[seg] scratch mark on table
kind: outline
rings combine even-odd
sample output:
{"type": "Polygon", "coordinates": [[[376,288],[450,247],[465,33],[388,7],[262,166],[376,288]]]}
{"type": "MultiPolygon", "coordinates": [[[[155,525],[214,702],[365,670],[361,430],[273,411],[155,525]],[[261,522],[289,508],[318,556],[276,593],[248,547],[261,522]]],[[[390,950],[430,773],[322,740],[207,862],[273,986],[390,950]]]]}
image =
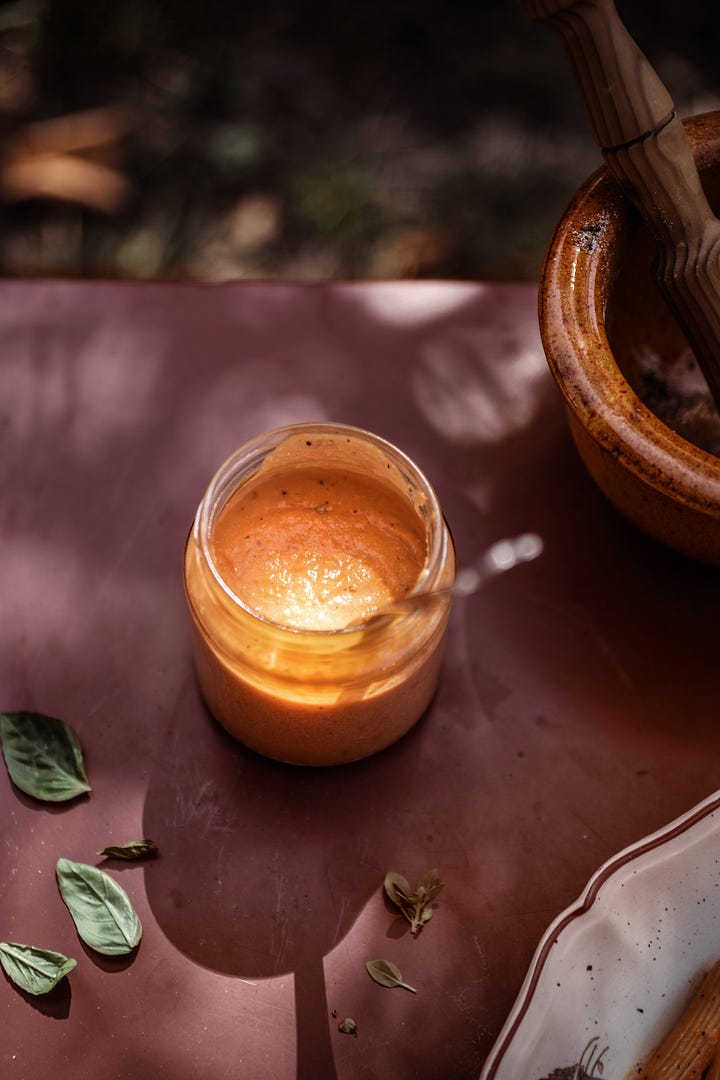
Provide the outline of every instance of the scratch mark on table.
{"type": "Polygon", "coordinates": [[[635,681],[621,661],[611,641],[605,634],[592,614],[586,607],[578,603],[561,605],[554,602],[548,595],[533,589],[525,589],[526,595],[539,602],[548,610],[565,617],[570,624],[585,632],[604,657],[620,683],[627,690],[635,689],[635,681]]]}
{"type": "Polygon", "coordinates": [[[274,860],[275,901],[272,922],[272,927],[269,953],[275,960],[278,966],[281,967],[286,953],[287,947],[289,927],[288,920],[284,913],[283,903],[285,894],[286,876],[280,865],[280,857],[276,853],[274,860]]]}
{"type": "Polygon", "coordinates": [[[331,948],[334,948],[337,943],[342,939],[342,926],[345,913],[347,906],[347,898],[343,897],[340,903],[333,935],[331,941],[331,948]]]}

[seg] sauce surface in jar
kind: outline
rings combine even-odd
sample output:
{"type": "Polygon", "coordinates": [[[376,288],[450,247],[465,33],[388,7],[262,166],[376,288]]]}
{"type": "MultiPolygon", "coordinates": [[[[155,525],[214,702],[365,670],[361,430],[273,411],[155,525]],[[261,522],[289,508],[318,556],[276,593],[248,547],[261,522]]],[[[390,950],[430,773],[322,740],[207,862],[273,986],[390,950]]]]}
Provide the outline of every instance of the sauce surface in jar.
{"type": "Polygon", "coordinates": [[[236,492],[222,509],[213,532],[213,555],[218,572],[242,602],[271,622],[302,629],[338,629],[359,624],[376,611],[412,590],[426,559],[426,546],[423,523],[410,504],[395,490],[372,478],[338,470],[308,467],[265,477],[247,490],[236,492]]]}

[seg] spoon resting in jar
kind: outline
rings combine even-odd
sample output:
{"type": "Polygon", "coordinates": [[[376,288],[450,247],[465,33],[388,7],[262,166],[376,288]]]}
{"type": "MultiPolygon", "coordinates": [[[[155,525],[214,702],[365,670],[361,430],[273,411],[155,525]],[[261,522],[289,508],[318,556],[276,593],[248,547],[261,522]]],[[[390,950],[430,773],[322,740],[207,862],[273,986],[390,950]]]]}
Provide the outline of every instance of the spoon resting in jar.
{"type": "Polygon", "coordinates": [[[369,627],[392,618],[406,615],[410,612],[442,598],[454,599],[467,597],[475,593],[491,579],[523,563],[532,561],[543,552],[543,540],[536,533],[525,533],[513,538],[504,538],[492,544],[477,561],[459,570],[452,584],[448,587],[415,594],[394,601],[377,611],[364,622],[364,627],[369,627]]]}

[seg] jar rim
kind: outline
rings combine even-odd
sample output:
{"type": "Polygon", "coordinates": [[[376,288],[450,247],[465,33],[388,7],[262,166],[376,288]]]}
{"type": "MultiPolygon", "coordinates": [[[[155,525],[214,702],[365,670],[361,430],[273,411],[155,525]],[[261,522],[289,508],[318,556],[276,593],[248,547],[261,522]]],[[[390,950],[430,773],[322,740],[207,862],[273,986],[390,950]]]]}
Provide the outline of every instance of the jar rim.
{"type": "Polygon", "coordinates": [[[210,481],[196,512],[193,528],[195,541],[216,583],[231,603],[256,620],[283,632],[328,639],[357,632],[367,626],[367,621],[336,628],[308,628],[289,625],[270,619],[247,604],[236,594],[220,573],[213,557],[211,542],[213,526],[231,494],[257,471],[267,455],[288,438],[301,434],[346,436],[368,443],[393,461],[395,465],[410,476],[414,485],[422,495],[428,511],[425,521],[427,544],[425,562],[407,599],[418,596],[431,589],[442,569],[448,545],[447,528],[436,492],[425,474],[411,458],[390,441],[358,426],[328,421],[309,421],[282,426],[262,433],[245,442],[224,461],[210,481]]]}

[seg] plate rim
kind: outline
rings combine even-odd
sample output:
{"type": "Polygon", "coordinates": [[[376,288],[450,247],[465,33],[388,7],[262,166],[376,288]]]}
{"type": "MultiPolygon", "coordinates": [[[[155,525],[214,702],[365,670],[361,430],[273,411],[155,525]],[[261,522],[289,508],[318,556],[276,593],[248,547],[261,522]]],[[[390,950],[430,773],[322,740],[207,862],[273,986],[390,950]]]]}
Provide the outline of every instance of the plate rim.
{"type": "Polygon", "coordinates": [[[664,826],[627,846],[604,862],[592,875],[580,895],[551,922],[538,943],[517,996],[484,1064],[479,1080],[495,1080],[498,1069],[531,1005],[545,964],[561,933],[571,924],[590,911],[601,887],[616,873],[631,862],[681,835],[720,808],[720,788],[664,826]]]}

